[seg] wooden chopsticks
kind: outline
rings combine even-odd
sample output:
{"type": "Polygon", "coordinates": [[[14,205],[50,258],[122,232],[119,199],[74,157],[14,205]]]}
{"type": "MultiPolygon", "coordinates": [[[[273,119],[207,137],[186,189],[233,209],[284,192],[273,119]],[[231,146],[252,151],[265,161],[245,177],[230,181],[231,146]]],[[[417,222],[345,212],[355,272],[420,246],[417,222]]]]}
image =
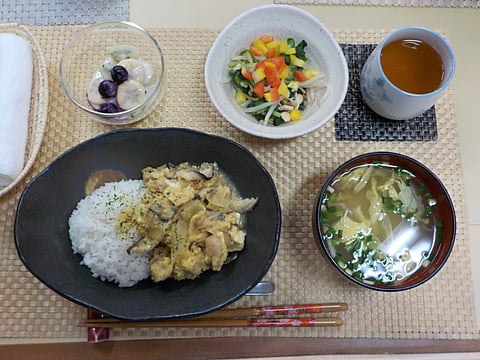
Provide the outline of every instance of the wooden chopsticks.
{"type": "Polygon", "coordinates": [[[248,319],[216,319],[168,320],[160,321],[138,322],[119,321],[109,322],[96,321],[90,320],[83,324],[83,326],[94,328],[135,328],[140,327],[144,328],[153,327],[183,327],[187,328],[196,327],[298,327],[331,326],[339,326],[343,324],[342,318],[327,318],[321,317],[319,318],[280,318],[274,319],[270,318],[248,319]]]}
{"type": "Polygon", "coordinates": [[[108,328],[153,327],[300,327],[339,326],[343,324],[343,319],[336,317],[307,317],[303,315],[323,313],[339,312],[348,310],[348,305],[345,303],[325,303],[323,304],[310,304],[288,305],[245,308],[233,309],[224,309],[190,319],[168,320],[137,322],[125,321],[112,318],[101,318],[88,320],[80,325],[85,327],[108,328]]]}

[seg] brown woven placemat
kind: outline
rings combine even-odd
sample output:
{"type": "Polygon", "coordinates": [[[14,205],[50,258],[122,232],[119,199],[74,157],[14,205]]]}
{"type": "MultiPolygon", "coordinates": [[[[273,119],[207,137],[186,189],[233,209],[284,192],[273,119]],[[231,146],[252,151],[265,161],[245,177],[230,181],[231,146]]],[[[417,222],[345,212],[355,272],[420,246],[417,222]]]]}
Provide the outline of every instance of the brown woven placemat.
{"type": "MultiPolygon", "coordinates": [[[[231,307],[257,306],[275,304],[346,301],[351,309],[342,315],[346,325],[336,328],[162,329],[127,329],[110,331],[112,339],[170,337],[230,336],[281,336],[428,339],[476,339],[479,335],[475,320],[466,222],[463,178],[451,90],[447,91],[437,105],[438,140],[433,142],[374,142],[336,141],[333,120],[317,131],[303,137],[281,141],[256,138],[241,132],[222,119],[208,99],[203,78],[204,61],[217,32],[208,30],[151,29],[164,49],[168,80],[168,87],[165,102],[153,114],[134,126],[141,127],[160,127],[167,126],[186,127],[228,137],[244,145],[253,152],[271,173],[277,185],[283,210],[282,234],[278,254],[266,278],[274,281],[277,287],[276,294],[268,297],[243,297],[231,307]],[[418,288],[395,294],[373,292],[347,283],[320,255],[312,235],[311,214],[317,191],[330,172],[343,161],[357,154],[377,150],[398,151],[424,162],[441,178],[452,196],[457,212],[458,225],[457,242],[449,261],[436,277],[418,288]]],[[[37,281],[22,265],[15,251],[12,229],[16,203],[26,180],[0,200],[0,332],[3,342],[45,339],[49,341],[86,340],[86,330],[77,326],[86,316],[85,309],[62,298],[37,281]]],[[[40,154],[28,178],[42,169],[59,154],[75,144],[112,128],[92,122],[69,102],[62,92],[58,78],[58,61],[63,47],[77,28],[72,26],[30,28],[44,49],[48,63],[50,90],[49,119],[40,154]]],[[[340,43],[376,43],[385,35],[385,31],[368,32],[343,30],[333,32],[340,43]]]]}
{"type": "Polygon", "coordinates": [[[273,3],[279,4],[302,5],[349,5],[372,6],[387,6],[410,7],[436,7],[459,8],[480,8],[480,3],[478,0],[273,0],[273,3]]]}

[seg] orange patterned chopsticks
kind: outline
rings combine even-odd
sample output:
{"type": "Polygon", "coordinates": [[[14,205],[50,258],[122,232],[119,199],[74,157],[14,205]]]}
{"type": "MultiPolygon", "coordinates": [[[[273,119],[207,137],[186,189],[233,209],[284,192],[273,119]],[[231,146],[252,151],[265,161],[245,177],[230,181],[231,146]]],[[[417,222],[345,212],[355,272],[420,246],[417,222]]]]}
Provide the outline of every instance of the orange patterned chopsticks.
{"type": "Polygon", "coordinates": [[[280,305],[260,307],[229,309],[223,309],[197,317],[200,318],[211,318],[234,317],[243,317],[266,316],[278,316],[283,315],[287,316],[309,314],[344,311],[348,310],[348,304],[344,303],[326,303],[322,304],[306,304],[284,305],[280,305]]]}
{"type": "Polygon", "coordinates": [[[83,326],[99,328],[117,328],[140,327],[298,327],[339,326],[343,324],[343,319],[336,317],[298,317],[301,315],[330,312],[346,311],[349,306],[345,303],[327,303],[323,304],[310,304],[273,306],[233,309],[224,309],[190,319],[168,320],[141,322],[132,322],[109,318],[90,319],[83,326]]]}
{"type": "MultiPolygon", "coordinates": [[[[308,314],[345,311],[348,310],[348,304],[344,303],[325,303],[321,304],[317,303],[315,304],[276,305],[272,306],[244,308],[223,309],[195,317],[195,319],[202,319],[206,318],[210,319],[227,318],[250,317],[288,315],[286,316],[308,314]]],[[[108,322],[118,322],[119,320],[111,318],[104,318],[94,319],[91,321],[108,322]]]]}

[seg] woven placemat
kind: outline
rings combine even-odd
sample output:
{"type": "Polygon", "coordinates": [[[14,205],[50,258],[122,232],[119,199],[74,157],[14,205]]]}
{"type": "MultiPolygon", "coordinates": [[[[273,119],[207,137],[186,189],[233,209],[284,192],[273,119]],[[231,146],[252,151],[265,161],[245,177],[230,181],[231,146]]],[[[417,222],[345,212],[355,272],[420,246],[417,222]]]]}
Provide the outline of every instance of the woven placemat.
{"type": "Polygon", "coordinates": [[[385,141],[427,141],[436,140],[438,136],[436,122],[435,108],[433,107],[421,115],[412,119],[404,121],[394,121],[383,118],[372,111],[363,100],[360,88],[359,78],[362,67],[370,54],[375,48],[376,44],[340,44],[348,64],[349,72],[349,85],[345,100],[335,116],[335,136],[337,140],[385,141]]]}
{"type": "MultiPolygon", "coordinates": [[[[283,211],[282,233],[278,254],[266,278],[275,282],[277,289],[272,297],[245,297],[230,306],[237,307],[316,302],[348,302],[350,310],[342,315],[346,325],[334,328],[287,328],[127,329],[114,329],[110,334],[113,339],[176,337],[243,336],[342,337],[404,339],[476,339],[479,335],[475,319],[465,211],[464,187],[451,90],[447,91],[437,106],[438,142],[412,142],[336,141],[333,121],[306,136],[287,140],[271,140],[254,137],[237,130],[221,117],[210,102],[205,89],[203,73],[206,55],[218,32],[209,30],[151,29],[164,50],[168,81],[164,105],[135,127],[185,127],[224,136],[242,144],[252,151],[270,172],[277,186],[283,211]],[[457,211],[458,227],[456,246],[446,266],[431,280],[418,288],[395,294],[372,292],[349,283],[321,257],[313,239],[311,217],[316,194],[331,171],[342,162],[355,155],[374,150],[398,151],[422,161],[440,176],[452,197],[457,211]]],[[[24,268],[15,251],[12,228],[16,204],[26,180],[0,200],[0,334],[2,342],[42,340],[49,341],[86,340],[86,330],[77,326],[87,317],[85,309],[64,299],[44,286],[24,268]]],[[[75,144],[111,129],[107,126],[92,122],[69,102],[62,92],[58,78],[58,63],[61,50],[77,27],[69,26],[31,27],[44,49],[49,68],[50,97],[49,118],[42,148],[29,178],[42,169],[57,156],[75,144]]],[[[367,32],[342,30],[333,32],[340,43],[377,43],[385,35],[384,31],[367,32]]]]}
{"type": "Polygon", "coordinates": [[[89,0],[1,0],[0,22],[4,23],[13,22],[26,25],[47,25],[70,24],[86,24],[106,21],[123,20],[125,21],[129,19],[129,0],[111,0],[107,1],[89,0]]]}
{"type": "Polygon", "coordinates": [[[273,3],[279,4],[302,5],[348,5],[371,6],[387,6],[410,7],[440,7],[463,8],[480,8],[480,3],[478,0],[273,0],[273,3]]]}

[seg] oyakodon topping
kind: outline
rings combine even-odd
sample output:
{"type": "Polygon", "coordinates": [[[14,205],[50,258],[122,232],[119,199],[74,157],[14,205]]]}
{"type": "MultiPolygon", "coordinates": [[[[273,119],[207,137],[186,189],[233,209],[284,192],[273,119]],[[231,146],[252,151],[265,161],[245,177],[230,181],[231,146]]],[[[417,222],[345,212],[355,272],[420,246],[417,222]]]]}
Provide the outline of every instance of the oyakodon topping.
{"type": "Polygon", "coordinates": [[[126,208],[119,216],[117,224],[117,233],[124,238],[134,237],[138,239],[129,249],[129,253],[150,253],[150,267],[152,280],[156,282],[171,278],[178,280],[195,278],[208,268],[218,271],[227,260],[228,253],[243,250],[245,238],[245,222],[242,214],[252,209],[257,204],[257,198],[241,198],[234,186],[218,167],[217,163],[203,163],[199,166],[185,163],[179,165],[165,164],[157,168],[148,167],[142,170],[143,180],[147,190],[140,204],[126,208]]]}

